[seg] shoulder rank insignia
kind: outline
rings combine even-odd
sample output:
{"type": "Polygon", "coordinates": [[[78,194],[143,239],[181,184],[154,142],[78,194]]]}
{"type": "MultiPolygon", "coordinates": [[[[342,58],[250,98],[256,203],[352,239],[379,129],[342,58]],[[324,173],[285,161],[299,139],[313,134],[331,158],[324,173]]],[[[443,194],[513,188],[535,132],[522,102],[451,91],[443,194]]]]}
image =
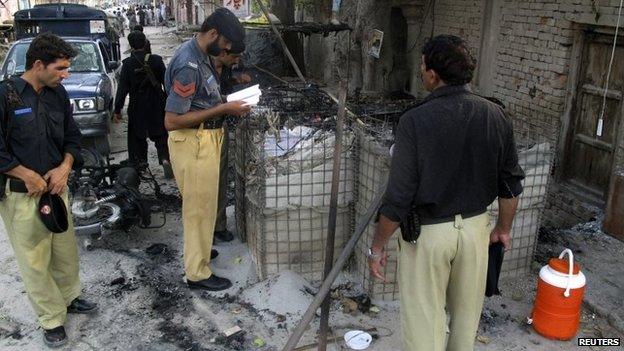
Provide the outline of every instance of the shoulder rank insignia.
{"type": "Polygon", "coordinates": [[[196,83],[194,82],[185,85],[181,83],[177,80],[174,80],[173,87],[173,91],[178,95],[183,98],[186,98],[193,95],[195,93],[196,87],[196,83]]]}

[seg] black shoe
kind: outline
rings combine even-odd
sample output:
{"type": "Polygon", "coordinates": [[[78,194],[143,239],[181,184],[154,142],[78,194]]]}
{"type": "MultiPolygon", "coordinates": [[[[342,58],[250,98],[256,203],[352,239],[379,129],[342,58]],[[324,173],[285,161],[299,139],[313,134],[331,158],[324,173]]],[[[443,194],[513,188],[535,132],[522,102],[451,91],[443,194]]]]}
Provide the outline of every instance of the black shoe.
{"type": "Polygon", "coordinates": [[[173,179],[174,177],[173,169],[169,160],[163,160],[162,163],[164,174],[165,179],[173,179]]]}
{"type": "Polygon", "coordinates": [[[61,326],[48,330],[44,329],[44,342],[48,347],[55,348],[62,346],[67,343],[68,340],[67,335],[63,326],[61,326]]]}
{"type": "Polygon", "coordinates": [[[87,314],[94,313],[97,309],[97,304],[80,298],[75,298],[67,308],[67,313],[83,314],[87,314]]]}
{"type": "Polygon", "coordinates": [[[229,288],[233,285],[230,280],[226,278],[222,278],[212,274],[209,278],[202,280],[194,282],[194,281],[187,280],[187,284],[190,289],[200,289],[212,291],[219,291],[224,290],[229,288]]]}
{"type": "Polygon", "coordinates": [[[219,254],[219,252],[215,249],[211,249],[211,254],[210,259],[212,260],[216,258],[219,254]]]}
{"type": "Polygon", "coordinates": [[[218,240],[224,242],[229,242],[233,240],[234,238],[233,234],[229,231],[227,230],[223,230],[225,231],[215,231],[214,233],[214,237],[218,240]]]}

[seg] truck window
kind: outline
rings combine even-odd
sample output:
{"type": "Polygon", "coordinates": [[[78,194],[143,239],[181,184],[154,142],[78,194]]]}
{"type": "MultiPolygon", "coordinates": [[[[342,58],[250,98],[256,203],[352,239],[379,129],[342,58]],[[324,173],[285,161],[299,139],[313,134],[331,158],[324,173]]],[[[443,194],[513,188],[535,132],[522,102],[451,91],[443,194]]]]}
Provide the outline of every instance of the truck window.
{"type": "Polygon", "coordinates": [[[74,42],[70,43],[78,53],[78,54],[73,60],[70,68],[70,72],[97,72],[102,71],[101,62],[99,52],[96,47],[94,43],[84,42],[74,42]]]}
{"type": "MultiPolygon", "coordinates": [[[[72,72],[102,72],[102,68],[99,51],[97,49],[94,43],[88,42],[69,42],[77,52],[77,56],[72,61],[69,71],[72,72]]],[[[21,43],[14,46],[14,47],[6,61],[7,63],[7,72],[9,75],[20,74],[25,71],[26,58],[26,54],[29,44],[27,43],[21,43]]]]}

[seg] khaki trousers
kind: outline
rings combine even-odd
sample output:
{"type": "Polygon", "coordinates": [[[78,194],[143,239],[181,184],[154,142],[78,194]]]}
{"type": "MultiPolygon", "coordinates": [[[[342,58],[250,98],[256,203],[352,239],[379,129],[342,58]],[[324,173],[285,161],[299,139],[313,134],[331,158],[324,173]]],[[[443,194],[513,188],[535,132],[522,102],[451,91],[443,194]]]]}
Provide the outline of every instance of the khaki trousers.
{"type": "Polygon", "coordinates": [[[169,148],[172,166],[175,178],[181,194],[183,203],[182,209],[184,238],[184,265],[187,279],[193,281],[207,279],[212,273],[208,265],[213,242],[214,229],[217,210],[221,147],[223,140],[223,129],[200,129],[177,130],[169,133],[169,148]]]}
{"type": "MultiPolygon", "coordinates": [[[[66,232],[55,234],[48,230],[38,216],[38,207],[39,197],[31,198],[23,193],[11,193],[7,188],[7,196],[0,204],[0,215],[3,220],[31,304],[43,329],[51,329],[64,325],[66,318],[67,306],[82,293],[79,278],[78,252],[72,218],[69,216],[69,227],[66,232]]],[[[62,196],[68,208],[67,190],[62,196]]]]}
{"type": "Polygon", "coordinates": [[[473,350],[484,299],[490,229],[488,213],[465,219],[457,215],[454,222],[422,226],[420,236],[414,245],[400,239],[399,276],[400,303],[403,337],[405,350],[414,351],[464,351],[473,350]],[[446,312],[450,313],[450,320],[448,340],[446,338],[446,312]]]}

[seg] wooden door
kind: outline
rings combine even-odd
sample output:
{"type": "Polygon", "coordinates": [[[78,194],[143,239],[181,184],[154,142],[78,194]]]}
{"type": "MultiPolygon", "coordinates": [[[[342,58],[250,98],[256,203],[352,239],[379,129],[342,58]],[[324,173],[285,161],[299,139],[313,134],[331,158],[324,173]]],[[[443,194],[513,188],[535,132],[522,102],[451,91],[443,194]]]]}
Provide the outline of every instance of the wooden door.
{"type": "Polygon", "coordinates": [[[576,97],[572,116],[571,129],[566,147],[565,170],[564,176],[568,182],[603,201],[606,199],[611,176],[614,156],[618,138],[618,129],[622,120],[622,105],[624,86],[624,40],[619,40],[615,53],[607,96],[602,135],[597,136],[597,127],[602,108],[605,83],[612,50],[613,36],[594,33],[587,33],[584,46],[576,97]]]}

